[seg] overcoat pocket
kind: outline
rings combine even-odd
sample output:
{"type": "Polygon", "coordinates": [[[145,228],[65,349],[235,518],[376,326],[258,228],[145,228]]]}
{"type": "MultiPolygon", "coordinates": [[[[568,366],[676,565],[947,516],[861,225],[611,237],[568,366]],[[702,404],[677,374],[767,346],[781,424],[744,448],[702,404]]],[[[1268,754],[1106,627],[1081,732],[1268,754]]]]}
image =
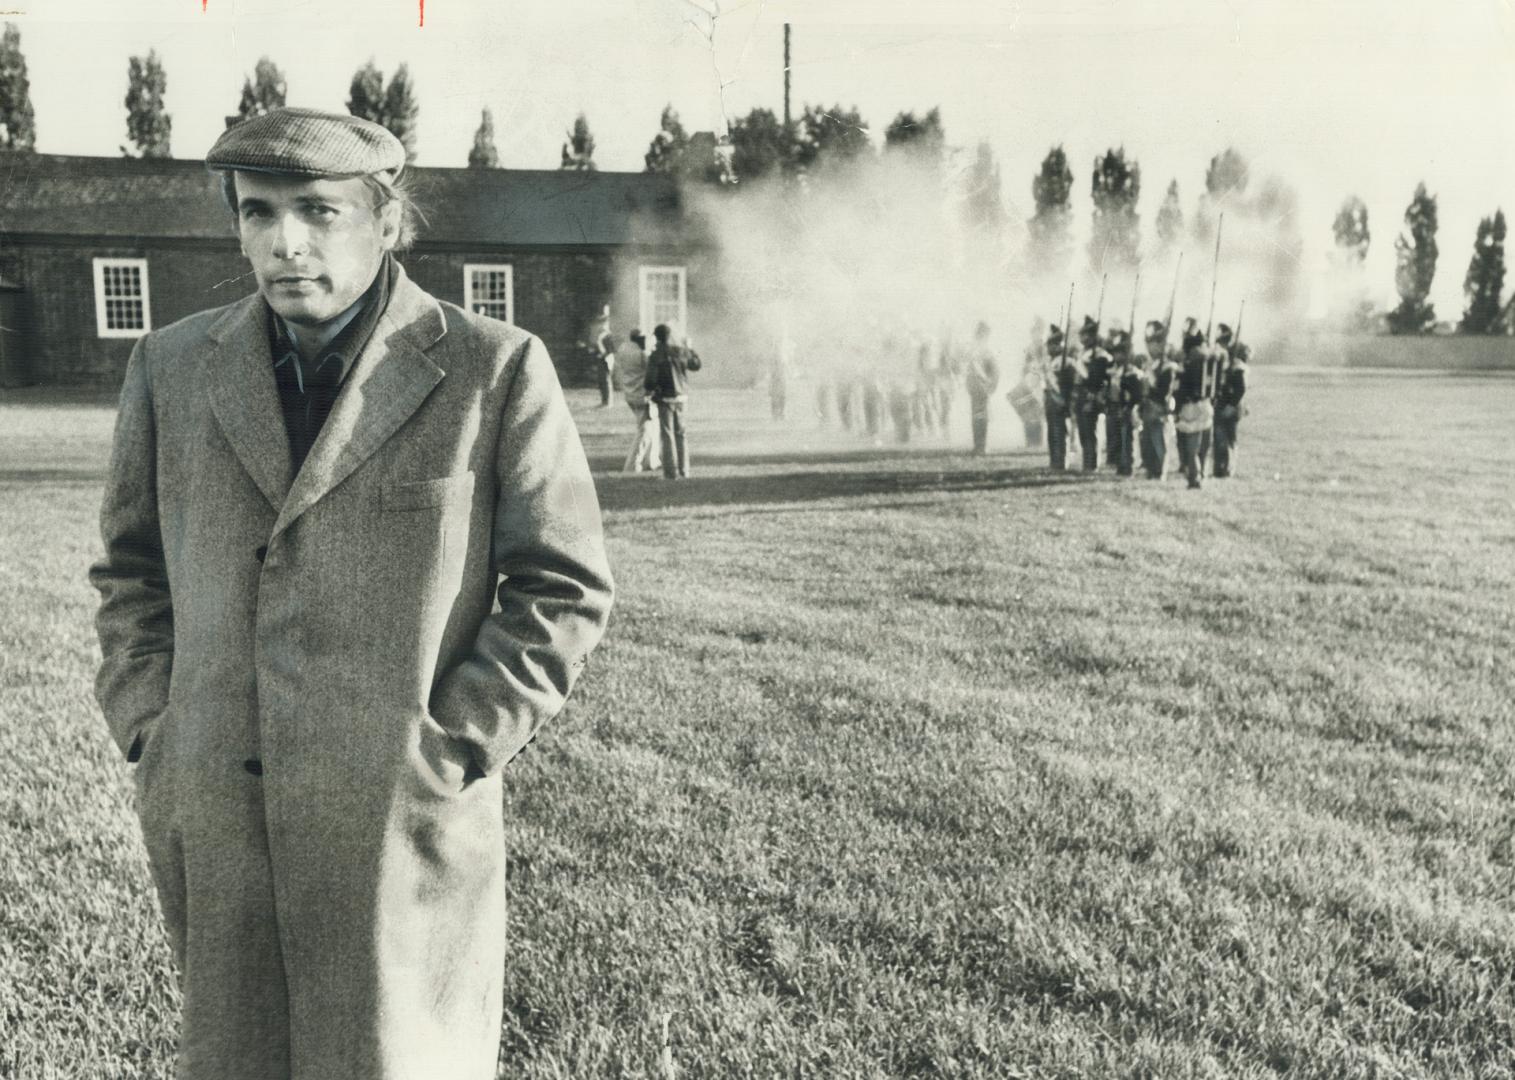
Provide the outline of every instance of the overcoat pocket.
{"type": "Polygon", "coordinates": [[[390,481],[381,489],[381,504],[386,511],[411,511],[456,504],[470,498],[474,489],[475,474],[471,471],[452,476],[414,481],[390,481]]]}
{"type": "Polygon", "coordinates": [[[432,794],[450,797],[461,793],[474,778],[471,757],[466,747],[428,715],[422,715],[418,733],[411,747],[412,760],[419,777],[432,794]]]}

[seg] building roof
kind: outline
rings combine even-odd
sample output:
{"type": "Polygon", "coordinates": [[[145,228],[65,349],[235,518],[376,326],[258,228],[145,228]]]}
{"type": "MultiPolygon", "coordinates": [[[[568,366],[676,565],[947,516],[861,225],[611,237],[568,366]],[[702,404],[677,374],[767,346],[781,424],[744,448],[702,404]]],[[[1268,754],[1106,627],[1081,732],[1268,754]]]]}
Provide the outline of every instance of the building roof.
{"type": "MultiPolygon", "coordinates": [[[[417,201],[425,217],[417,242],[469,246],[619,246],[635,242],[662,244],[679,242],[683,223],[678,187],[667,177],[642,173],[412,167],[417,201]]],[[[218,180],[199,160],[106,158],[0,152],[0,233],[121,238],[230,239],[234,222],[220,198],[218,180]]]]}

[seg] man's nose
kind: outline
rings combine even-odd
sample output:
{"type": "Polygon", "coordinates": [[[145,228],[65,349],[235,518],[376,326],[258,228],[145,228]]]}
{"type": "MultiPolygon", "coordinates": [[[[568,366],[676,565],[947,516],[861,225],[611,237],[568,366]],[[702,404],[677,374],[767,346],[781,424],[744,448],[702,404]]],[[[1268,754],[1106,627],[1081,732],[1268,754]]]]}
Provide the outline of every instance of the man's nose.
{"type": "Polygon", "coordinates": [[[295,215],[282,215],[275,226],[273,253],[277,258],[284,259],[294,258],[307,252],[309,245],[309,231],[305,224],[295,215]]]}

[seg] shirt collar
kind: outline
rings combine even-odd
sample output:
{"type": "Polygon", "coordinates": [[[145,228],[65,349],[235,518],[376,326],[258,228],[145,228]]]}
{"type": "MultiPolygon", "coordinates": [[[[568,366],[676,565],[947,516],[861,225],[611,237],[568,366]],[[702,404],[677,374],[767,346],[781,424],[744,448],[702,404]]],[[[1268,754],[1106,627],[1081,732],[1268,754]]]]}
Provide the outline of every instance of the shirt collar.
{"type": "MultiPolygon", "coordinates": [[[[335,383],[343,380],[370,339],[387,305],[392,285],[397,272],[397,264],[390,253],[385,253],[373,281],[363,295],[341,314],[316,327],[301,327],[298,332],[302,336],[312,335],[321,343],[310,368],[320,373],[334,362],[338,367],[335,383]]],[[[295,329],[269,308],[268,312],[272,355],[276,365],[291,351],[299,353],[295,329]]]]}

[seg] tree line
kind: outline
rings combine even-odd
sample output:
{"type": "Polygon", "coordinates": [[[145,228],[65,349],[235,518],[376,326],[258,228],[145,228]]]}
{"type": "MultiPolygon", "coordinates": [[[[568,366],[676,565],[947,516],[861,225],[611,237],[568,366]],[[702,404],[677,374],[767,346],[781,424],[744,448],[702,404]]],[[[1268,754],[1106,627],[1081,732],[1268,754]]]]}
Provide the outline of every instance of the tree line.
{"type": "MultiPolygon", "coordinates": [[[[647,172],[732,190],[771,178],[806,183],[829,174],[860,170],[877,156],[869,128],[856,107],[806,105],[796,121],[787,125],[772,110],[758,107],[731,122],[724,137],[686,131],[671,104],[664,109],[643,161],[647,172]]],[[[1200,202],[1186,233],[1198,240],[1210,239],[1221,211],[1231,210],[1280,228],[1273,246],[1280,260],[1296,259],[1302,246],[1294,227],[1294,192],[1271,177],[1252,192],[1249,164],[1233,147],[1210,161],[1200,202]]],[[[1142,257],[1137,206],[1142,180],[1139,162],[1117,146],[1096,158],[1089,174],[1092,217],[1087,256],[1092,267],[1134,267],[1142,257]]],[[[1382,315],[1392,333],[1424,333],[1436,326],[1435,306],[1428,300],[1438,260],[1436,199],[1421,182],[1404,213],[1404,227],[1395,240],[1397,306],[1382,315]]],[[[1464,282],[1465,307],[1457,329],[1470,334],[1515,333],[1515,299],[1503,303],[1505,218],[1499,209],[1480,220],[1464,282]]],[[[1072,206],[1075,178],[1062,146],[1049,149],[1031,183],[1035,212],[1027,224],[1028,254],[1038,265],[1066,267],[1072,255],[1072,206]]],[[[172,120],[164,103],[168,78],[155,49],[128,60],[124,157],[170,158],[172,120]]],[[[413,161],[420,110],[416,89],[404,62],[389,78],[371,60],[352,74],[346,106],[351,114],[379,123],[396,135],[413,161]]],[[[0,149],[29,153],[35,146],[35,120],[18,26],[8,22],[0,39],[0,149]]],[[[961,180],[961,208],[965,225],[997,236],[1006,224],[998,165],[988,144],[980,142],[961,180]]],[[[930,172],[940,172],[948,148],[939,108],[921,114],[900,111],[884,130],[883,155],[897,155],[930,172]]],[[[1371,242],[1367,207],[1359,197],[1349,195],[1333,220],[1332,268],[1339,274],[1360,276],[1371,242]]],[[[288,80],[272,60],[263,56],[247,78],[228,126],[286,104],[288,80]]],[[[1187,229],[1176,179],[1169,182],[1154,221],[1159,258],[1180,243],[1187,229]]],[[[566,170],[594,171],[595,138],[582,112],[565,134],[559,167],[566,170]]],[[[470,168],[501,168],[491,111],[485,107],[466,160],[470,168]]],[[[1379,317],[1360,289],[1332,317],[1352,329],[1370,329],[1379,317]]],[[[1275,281],[1293,281],[1293,274],[1280,274],[1275,281]]]]}

